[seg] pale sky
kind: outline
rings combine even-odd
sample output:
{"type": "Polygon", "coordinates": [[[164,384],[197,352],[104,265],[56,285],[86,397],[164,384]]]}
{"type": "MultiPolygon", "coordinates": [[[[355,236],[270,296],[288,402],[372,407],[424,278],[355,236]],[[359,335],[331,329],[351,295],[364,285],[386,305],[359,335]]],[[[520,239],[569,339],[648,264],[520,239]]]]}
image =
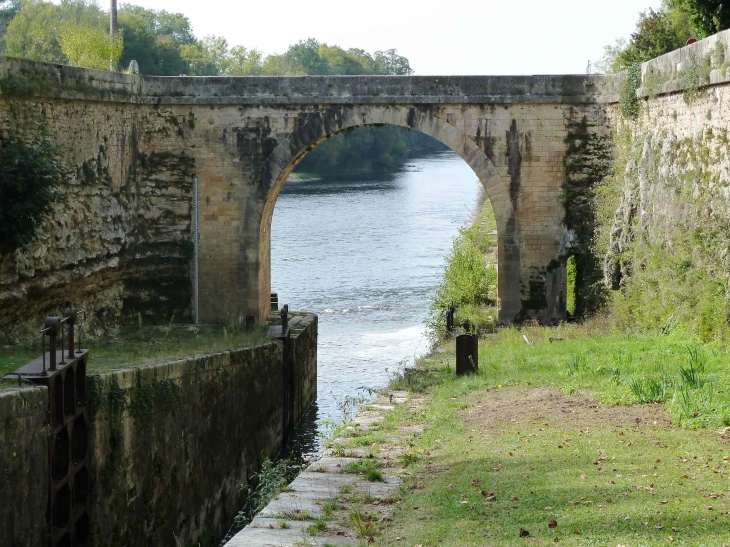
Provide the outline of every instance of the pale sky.
{"type": "Polygon", "coordinates": [[[225,37],[230,44],[257,48],[266,53],[283,53],[290,44],[309,37],[345,48],[357,47],[370,52],[394,48],[409,59],[417,75],[521,74],[565,74],[585,73],[588,59],[595,63],[603,54],[603,46],[622,36],[628,37],[635,27],[639,11],[660,6],[661,0],[371,0],[354,2],[350,0],[267,0],[245,1],[219,0],[131,0],[134,5],[183,13],[188,16],[198,38],[211,33],[225,37]]]}

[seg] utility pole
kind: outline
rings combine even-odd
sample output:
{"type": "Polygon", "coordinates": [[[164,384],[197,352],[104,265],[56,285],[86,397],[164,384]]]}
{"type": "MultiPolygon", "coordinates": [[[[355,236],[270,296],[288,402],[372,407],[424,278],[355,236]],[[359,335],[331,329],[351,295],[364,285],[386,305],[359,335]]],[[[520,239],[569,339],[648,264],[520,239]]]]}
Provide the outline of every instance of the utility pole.
{"type": "Polygon", "coordinates": [[[110,36],[115,35],[118,30],[117,17],[117,0],[111,0],[110,9],[110,36]]]}

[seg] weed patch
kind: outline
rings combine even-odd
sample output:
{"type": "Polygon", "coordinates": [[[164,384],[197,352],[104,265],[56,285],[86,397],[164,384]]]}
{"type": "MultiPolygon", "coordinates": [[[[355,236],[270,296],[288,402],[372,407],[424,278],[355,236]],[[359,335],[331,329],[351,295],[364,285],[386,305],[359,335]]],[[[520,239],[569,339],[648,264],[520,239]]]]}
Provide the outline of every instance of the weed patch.
{"type": "Polygon", "coordinates": [[[359,459],[359,460],[349,463],[345,469],[345,472],[351,474],[360,474],[364,476],[366,480],[373,482],[383,482],[384,478],[380,470],[381,466],[375,459],[359,459]]]}

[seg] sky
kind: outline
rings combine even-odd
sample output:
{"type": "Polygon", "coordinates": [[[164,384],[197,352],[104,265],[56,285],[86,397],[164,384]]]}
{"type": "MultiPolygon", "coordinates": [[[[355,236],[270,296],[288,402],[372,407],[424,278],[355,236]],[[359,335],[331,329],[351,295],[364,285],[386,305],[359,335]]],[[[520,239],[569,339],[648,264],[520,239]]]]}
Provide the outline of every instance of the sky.
{"type": "MultiPolygon", "coordinates": [[[[360,48],[370,52],[394,48],[408,59],[417,75],[538,74],[574,74],[586,72],[588,61],[596,62],[603,54],[603,47],[622,36],[627,38],[634,29],[639,12],[650,7],[659,8],[661,0],[467,0],[291,0],[246,1],[222,0],[136,0],[131,2],[145,7],[183,13],[188,16],[198,38],[211,34],[225,37],[230,44],[260,49],[265,53],[282,53],[293,43],[312,37],[322,42],[346,48],[360,48]]],[[[107,0],[99,0],[103,6],[107,0]]]]}

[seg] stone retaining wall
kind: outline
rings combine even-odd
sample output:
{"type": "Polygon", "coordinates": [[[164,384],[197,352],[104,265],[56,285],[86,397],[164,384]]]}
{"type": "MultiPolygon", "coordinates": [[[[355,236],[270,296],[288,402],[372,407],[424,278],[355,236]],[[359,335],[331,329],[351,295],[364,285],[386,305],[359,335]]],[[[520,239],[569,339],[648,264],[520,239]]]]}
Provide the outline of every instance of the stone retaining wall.
{"type": "MultiPolygon", "coordinates": [[[[247,482],[265,459],[274,457],[284,440],[283,418],[284,384],[283,345],[278,339],[256,347],[200,356],[157,365],[90,375],[89,380],[91,503],[91,546],[126,547],[133,545],[217,545],[245,502],[247,482]]],[[[0,537],[9,538],[10,546],[31,547],[45,545],[48,465],[47,389],[25,388],[0,392],[0,537]]],[[[292,337],[295,377],[294,414],[296,421],[316,395],[317,316],[298,313],[293,321],[292,337]]]]}

